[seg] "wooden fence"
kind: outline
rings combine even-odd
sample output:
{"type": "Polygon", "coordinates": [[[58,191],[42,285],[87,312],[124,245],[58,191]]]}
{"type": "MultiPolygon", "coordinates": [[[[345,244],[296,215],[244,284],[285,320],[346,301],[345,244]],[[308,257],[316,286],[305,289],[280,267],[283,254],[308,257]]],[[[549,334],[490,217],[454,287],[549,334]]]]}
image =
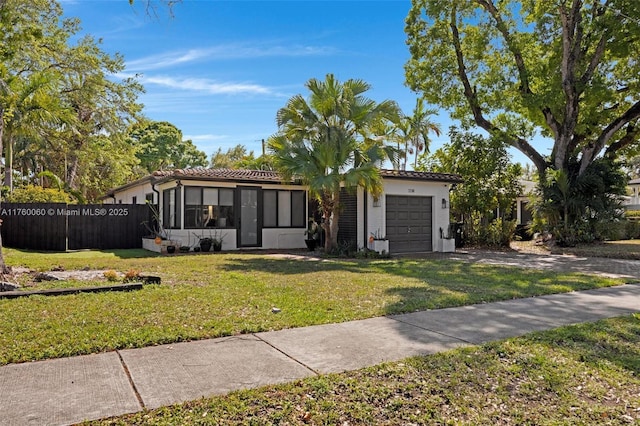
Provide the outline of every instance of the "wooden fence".
{"type": "Polygon", "coordinates": [[[141,238],[149,233],[144,224],[152,219],[150,208],[146,205],[105,204],[79,205],[71,205],[55,203],[1,203],[0,208],[2,242],[4,246],[15,248],[39,250],[58,251],[85,249],[114,249],[137,248],[142,246],[141,238]]]}

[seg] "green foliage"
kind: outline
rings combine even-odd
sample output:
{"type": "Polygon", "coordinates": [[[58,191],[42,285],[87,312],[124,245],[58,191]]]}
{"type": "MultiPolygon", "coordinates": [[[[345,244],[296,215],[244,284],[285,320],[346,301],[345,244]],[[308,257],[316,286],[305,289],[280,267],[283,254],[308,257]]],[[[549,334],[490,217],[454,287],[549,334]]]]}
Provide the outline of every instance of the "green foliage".
{"type": "MultiPolygon", "coordinates": [[[[413,2],[405,24],[411,56],[405,67],[408,86],[424,96],[427,102],[449,110],[453,118],[461,120],[464,126],[477,126],[518,149],[530,159],[537,169],[542,183],[548,175],[555,182],[553,190],[544,192],[540,201],[551,225],[565,243],[599,237],[594,234],[593,221],[595,217],[606,221],[611,214],[605,194],[599,186],[592,197],[584,189],[601,168],[602,157],[611,162],[624,156],[634,157],[640,138],[640,44],[640,8],[631,0],[593,1],[572,1],[418,0],[413,2]],[[553,139],[554,144],[550,153],[538,151],[531,141],[536,134],[553,139]],[[561,188],[564,177],[553,171],[564,173],[568,187],[561,188]]],[[[617,171],[609,169],[616,177],[617,171]]]]}
{"type": "Polygon", "coordinates": [[[510,163],[505,143],[496,137],[488,138],[468,132],[461,132],[453,127],[449,133],[451,141],[445,144],[431,155],[424,155],[420,158],[417,170],[460,174],[465,182],[457,185],[450,195],[452,215],[458,220],[464,222],[465,241],[472,244],[489,245],[508,245],[515,229],[515,222],[507,220],[510,215],[517,196],[521,194],[522,189],[518,179],[521,173],[520,165],[510,163]],[[500,211],[500,217],[493,217],[496,210],[500,211]],[[491,223],[497,218],[497,223],[491,223]]]}
{"type": "Polygon", "coordinates": [[[399,122],[395,127],[395,133],[391,140],[397,140],[398,144],[399,157],[395,165],[396,169],[406,170],[408,160],[408,155],[414,154],[414,169],[416,168],[420,152],[429,153],[430,141],[429,132],[433,132],[440,137],[441,130],[440,126],[432,121],[429,116],[438,112],[434,109],[426,109],[422,98],[416,99],[416,105],[411,116],[402,116],[399,122]],[[400,148],[403,144],[403,149],[400,148]]]}
{"type": "Polygon", "coordinates": [[[547,180],[537,188],[538,194],[532,204],[534,212],[541,220],[536,222],[536,231],[550,231],[560,245],[572,246],[581,242],[589,242],[608,239],[606,230],[613,224],[619,221],[622,215],[620,196],[624,194],[626,189],[626,177],[618,165],[606,159],[599,159],[590,165],[586,172],[579,176],[578,169],[579,165],[574,163],[568,170],[549,171],[547,180]]]}
{"type": "Polygon", "coordinates": [[[16,189],[11,193],[7,195],[5,201],[12,203],[65,203],[67,204],[72,202],[70,194],[60,189],[48,188],[44,188],[40,186],[28,185],[27,187],[16,189]]]}
{"type": "Polygon", "coordinates": [[[328,254],[339,244],[337,240],[340,209],[340,189],[342,185],[353,191],[358,185],[374,195],[380,193],[382,187],[379,167],[386,157],[384,142],[377,139],[373,131],[380,128],[380,121],[398,120],[399,109],[395,102],[387,101],[377,103],[365,97],[364,93],[371,87],[363,80],[348,80],[341,84],[332,74],[328,74],[324,81],[312,79],[305,84],[311,93],[308,100],[300,95],[293,96],[277,113],[278,133],[270,138],[268,144],[275,165],[285,179],[299,179],[309,187],[310,195],[318,200],[324,217],[329,219],[322,223],[325,231],[325,249],[328,254]]]}
{"type": "Polygon", "coordinates": [[[239,144],[232,148],[228,148],[226,152],[223,152],[221,147],[212,155],[210,163],[211,168],[243,169],[254,170],[273,170],[273,159],[268,155],[262,155],[258,157],[255,157],[253,150],[248,153],[246,147],[240,144],[239,144]]]}
{"type": "Polygon", "coordinates": [[[191,140],[183,140],[181,131],[175,126],[169,122],[141,121],[131,127],[128,134],[128,142],[137,149],[137,155],[144,174],[159,170],[179,168],[204,167],[208,165],[206,154],[198,149],[191,140]]]}
{"type": "MultiPolygon", "coordinates": [[[[33,182],[38,170],[47,170],[60,177],[65,188],[76,194],[78,199],[97,200],[110,185],[123,183],[130,178],[135,159],[131,148],[123,145],[123,134],[141,109],[136,97],[143,88],[133,79],[118,79],[114,77],[124,70],[124,59],[118,55],[110,55],[101,50],[100,42],[90,37],[77,37],[80,22],[76,19],[63,19],[62,7],[54,0],[8,0],[0,2],[0,108],[0,144],[4,149],[5,165],[10,170],[17,168],[22,171],[21,180],[33,182]]],[[[12,173],[7,173],[5,185],[13,189],[12,173]]]]}

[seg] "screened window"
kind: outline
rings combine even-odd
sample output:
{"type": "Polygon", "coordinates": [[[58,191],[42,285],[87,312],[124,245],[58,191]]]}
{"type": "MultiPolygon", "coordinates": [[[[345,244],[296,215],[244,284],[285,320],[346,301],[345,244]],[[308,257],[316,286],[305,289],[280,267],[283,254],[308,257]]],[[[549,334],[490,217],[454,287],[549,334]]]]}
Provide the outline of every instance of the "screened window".
{"type": "Polygon", "coordinates": [[[198,187],[185,187],[185,228],[234,228],[234,189],[198,187]]]}
{"type": "Polygon", "coordinates": [[[263,227],[305,227],[306,223],[305,219],[306,211],[305,205],[306,201],[305,191],[291,191],[263,190],[263,227]]]}

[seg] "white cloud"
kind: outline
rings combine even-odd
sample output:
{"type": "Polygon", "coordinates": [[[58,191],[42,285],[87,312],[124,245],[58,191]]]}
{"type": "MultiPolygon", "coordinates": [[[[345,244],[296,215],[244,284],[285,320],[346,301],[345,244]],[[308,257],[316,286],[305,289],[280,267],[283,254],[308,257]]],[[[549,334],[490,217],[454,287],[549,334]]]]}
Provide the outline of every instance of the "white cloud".
{"type": "Polygon", "coordinates": [[[273,93],[270,89],[264,86],[248,83],[221,82],[217,82],[213,80],[200,78],[177,78],[166,76],[141,76],[140,81],[144,84],[152,84],[175,89],[196,91],[211,94],[257,94],[264,95],[273,93]]]}
{"type": "Polygon", "coordinates": [[[168,76],[148,76],[143,74],[119,73],[114,76],[121,79],[130,78],[136,78],[142,85],[154,85],[174,89],[200,92],[202,94],[225,95],[241,94],[250,95],[274,95],[273,90],[268,87],[257,84],[236,82],[219,82],[211,79],[186,77],[180,78],[168,76]]]}
{"type": "Polygon", "coordinates": [[[195,143],[209,141],[217,141],[222,140],[228,138],[228,137],[229,136],[225,135],[205,134],[202,134],[198,135],[184,135],[183,138],[185,140],[190,140],[194,142],[195,143]]]}
{"type": "Polygon", "coordinates": [[[143,71],[164,68],[205,60],[251,59],[269,57],[290,57],[321,56],[333,54],[337,51],[332,47],[295,45],[293,46],[258,44],[230,44],[211,47],[168,52],[153,55],[126,62],[126,68],[131,71],[143,71]]]}

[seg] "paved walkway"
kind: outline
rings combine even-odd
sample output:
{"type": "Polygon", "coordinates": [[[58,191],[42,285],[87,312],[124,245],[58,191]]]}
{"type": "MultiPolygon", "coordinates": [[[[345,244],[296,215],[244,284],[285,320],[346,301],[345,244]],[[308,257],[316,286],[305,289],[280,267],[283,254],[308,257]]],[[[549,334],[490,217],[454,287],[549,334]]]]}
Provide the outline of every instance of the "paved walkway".
{"type": "MultiPolygon", "coordinates": [[[[0,367],[0,425],[63,425],[139,411],[236,390],[291,381],[315,375],[357,369],[387,361],[396,361],[410,356],[430,354],[466,345],[478,344],[575,323],[594,321],[605,318],[640,312],[640,283],[616,287],[407,314],[334,324],[143,348],[6,366],[0,367]]],[[[545,267],[611,274],[638,276],[640,263],[571,259],[567,257],[546,259],[539,256],[467,253],[448,255],[461,260],[532,266],[532,262],[545,267]]]]}
{"type": "Polygon", "coordinates": [[[441,255],[450,259],[471,262],[541,269],[549,269],[559,272],[572,272],[594,274],[612,277],[631,278],[640,280],[640,260],[631,260],[585,257],[569,255],[552,255],[522,254],[510,252],[497,252],[464,249],[456,253],[441,255]]]}

